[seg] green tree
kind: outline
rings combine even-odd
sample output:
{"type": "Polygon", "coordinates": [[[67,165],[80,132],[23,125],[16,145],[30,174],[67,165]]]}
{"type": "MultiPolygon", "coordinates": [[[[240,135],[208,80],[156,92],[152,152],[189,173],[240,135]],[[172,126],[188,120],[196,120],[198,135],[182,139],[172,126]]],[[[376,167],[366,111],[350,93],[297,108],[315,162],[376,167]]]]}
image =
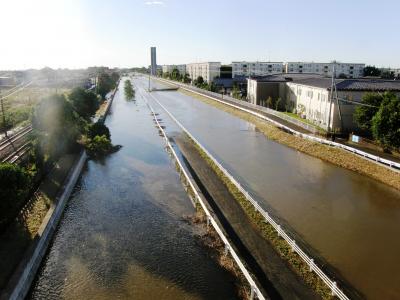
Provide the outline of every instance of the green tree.
{"type": "Polygon", "coordinates": [[[393,71],[383,71],[381,74],[381,78],[384,79],[394,79],[395,77],[395,75],[393,71]]]}
{"type": "Polygon", "coordinates": [[[97,91],[100,96],[104,99],[108,92],[109,92],[116,87],[116,84],[119,79],[119,74],[115,72],[113,72],[110,76],[108,73],[104,72],[98,75],[98,82],[97,91]]]}
{"type": "Polygon", "coordinates": [[[126,99],[129,100],[133,99],[135,95],[135,91],[130,80],[125,80],[124,85],[124,90],[126,99]]]}
{"type": "Polygon", "coordinates": [[[99,108],[99,101],[96,94],[92,92],[79,87],[72,90],[68,97],[77,113],[83,118],[87,120],[94,116],[96,112],[99,108]]]}
{"type": "Polygon", "coordinates": [[[240,90],[236,84],[234,84],[232,91],[232,97],[236,99],[241,99],[241,94],[240,90]]]}
{"type": "Polygon", "coordinates": [[[195,87],[196,86],[201,88],[202,87],[203,87],[204,82],[205,83],[203,78],[202,76],[198,76],[197,79],[194,80],[195,87]]]}
{"type": "Polygon", "coordinates": [[[189,74],[186,73],[183,78],[182,80],[184,84],[185,83],[187,84],[191,83],[191,77],[190,79],[189,74]]]}
{"type": "Polygon", "coordinates": [[[59,95],[55,94],[44,99],[36,106],[33,113],[32,124],[37,140],[39,153],[36,154],[48,158],[52,161],[60,155],[73,149],[77,144],[76,142],[80,135],[84,130],[85,123],[74,110],[72,104],[68,101],[64,95],[59,95]]]}
{"type": "Polygon", "coordinates": [[[374,66],[366,66],[364,69],[364,76],[380,76],[381,74],[381,70],[377,68],[374,66]]]}
{"type": "Polygon", "coordinates": [[[382,94],[374,93],[367,93],[363,95],[361,102],[362,105],[357,106],[353,115],[354,120],[359,127],[363,130],[370,132],[372,124],[372,119],[376,113],[377,113],[382,102],[384,97],[382,94]]]}
{"type": "Polygon", "coordinates": [[[178,69],[176,68],[174,68],[171,73],[171,79],[174,80],[181,80],[181,78],[182,78],[180,73],[178,69]]]}
{"type": "Polygon", "coordinates": [[[372,119],[372,133],[375,139],[386,149],[392,147],[396,148],[400,148],[400,99],[395,95],[391,93],[385,93],[384,98],[378,111],[372,119]]]}
{"type": "Polygon", "coordinates": [[[273,103],[274,105],[272,97],[268,96],[270,97],[267,98],[266,105],[268,108],[273,108],[273,103]]]}
{"type": "Polygon", "coordinates": [[[19,166],[14,164],[4,163],[0,163],[0,229],[4,228],[5,225],[14,218],[27,198],[31,184],[31,178],[25,170],[19,166]]]}
{"type": "Polygon", "coordinates": [[[278,110],[280,109],[281,99],[279,96],[275,104],[275,110],[279,111],[278,110]]]}
{"type": "Polygon", "coordinates": [[[97,135],[87,143],[86,148],[86,150],[89,156],[94,157],[101,157],[106,155],[112,152],[114,148],[110,140],[105,135],[99,136],[97,135]]]}
{"type": "Polygon", "coordinates": [[[96,122],[96,123],[89,125],[88,132],[87,134],[88,138],[92,139],[96,136],[106,136],[107,139],[109,139],[112,137],[108,128],[103,122],[99,121],[96,122]]]}

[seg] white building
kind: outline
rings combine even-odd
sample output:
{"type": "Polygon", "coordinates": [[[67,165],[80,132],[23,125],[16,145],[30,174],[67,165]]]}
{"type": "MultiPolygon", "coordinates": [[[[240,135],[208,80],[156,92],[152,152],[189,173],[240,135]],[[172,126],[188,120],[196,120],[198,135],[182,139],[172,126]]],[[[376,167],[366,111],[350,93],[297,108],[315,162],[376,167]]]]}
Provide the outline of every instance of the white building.
{"type": "Polygon", "coordinates": [[[265,106],[266,101],[270,96],[273,100],[282,99],[281,108],[284,107],[286,110],[297,113],[301,117],[310,121],[321,128],[346,132],[357,131],[358,129],[354,121],[353,115],[358,102],[360,102],[364,94],[368,92],[381,92],[390,91],[400,96],[400,80],[358,79],[336,79],[336,87],[338,99],[332,96],[332,79],[318,75],[296,74],[282,74],[248,79],[248,88],[247,95],[249,102],[258,105],[265,106]]]}
{"type": "Polygon", "coordinates": [[[175,69],[177,69],[181,75],[187,74],[186,73],[186,65],[182,64],[178,65],[163,65],[162,68],[162,72],[165,73],[173,73],[171,72],[175,69]]]}
{"type": "Polygon", "coordinates": [[[212,82],[215,77],[219,77],[220,75],[221,62],[205,62],[203,63],[196,63],[186,64],[186,72],[192,80],[195,80],[200,76],[208,83],[212,82]]]}
{"type": "Polygon", "coordinates": [[[240,62],[232,62],[232,77],[234,78],[237,76],[262,76],[272,74],[282,73],[284,66],[282,62],[250,62],[242,61],[240,62]]]}
{"type": "Polygon", "coordinates": [[[284,65],[284,71],[287,73],[311,73],[320,74],[331,78],[333,71],[333,66],[335,66],[336,77],[338,77],[342,74],[349,78],[358,78],[363,77],[364,67],[365,69],[365,64],[355,63],[342,63],[338,62],[334,63],[327,63],[305,62],[286,62],[284,65]]]}

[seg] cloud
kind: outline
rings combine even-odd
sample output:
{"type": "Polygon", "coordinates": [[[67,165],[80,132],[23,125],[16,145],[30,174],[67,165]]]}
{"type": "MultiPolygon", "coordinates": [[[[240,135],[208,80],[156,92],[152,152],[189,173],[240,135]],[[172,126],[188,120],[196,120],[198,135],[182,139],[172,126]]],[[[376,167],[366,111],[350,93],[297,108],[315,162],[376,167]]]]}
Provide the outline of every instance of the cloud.
{"type": "Polygon", "coordinates": [[[145,4],[148,5],[164,5],[164,2],[162,1],[146,1],[145,4]]]}

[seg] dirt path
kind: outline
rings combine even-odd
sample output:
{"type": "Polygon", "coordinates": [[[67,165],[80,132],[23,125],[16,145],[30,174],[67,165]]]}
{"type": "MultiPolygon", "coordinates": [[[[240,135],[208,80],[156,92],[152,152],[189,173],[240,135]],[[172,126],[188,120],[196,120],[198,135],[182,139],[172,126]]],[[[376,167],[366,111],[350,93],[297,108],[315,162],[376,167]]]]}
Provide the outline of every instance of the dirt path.
{"type": "Polygon", "coordinates": [[[241,207],[218,176],[214,172],[210,166],[201,158],[198,152],[190,141],[184,136],[179,136],[174,138],[188,164],[192,175],[214,211],[217,215],[220,222],[239,251],[240,254],[252,271],[256,276],[262,287],[272,299],[319,299],[315,292],[302,281],[279,256],[273,248],[271,244],[265,239],[247,216],[241,207]]]}

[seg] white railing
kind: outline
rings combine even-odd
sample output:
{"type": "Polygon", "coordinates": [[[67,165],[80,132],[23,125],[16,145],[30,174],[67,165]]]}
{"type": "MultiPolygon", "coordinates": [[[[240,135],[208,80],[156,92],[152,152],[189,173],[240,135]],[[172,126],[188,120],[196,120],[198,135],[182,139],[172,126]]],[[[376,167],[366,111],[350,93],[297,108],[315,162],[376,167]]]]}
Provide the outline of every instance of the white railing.
{"type": "MultiPolygon", "coordinates": [[[[398,172],[400,168],[400,163],[395,162],[357,149],[352,147],[328,140],[307,134],[299,132],[291,128],[280,123],[252,110],[244,108],[240,106],[224,101],[213,96],[207,95],[204,91],[200,92],[196,91],[192,88],[182,84],[173,82],[175,84],[179,86],[183,89],[203,96],[235,108],[246,112],[272,123],[277,127],[289,132],[294,135],[309,140],[334,147],[340,148],[358,155],[362,157],[384,165],[390,167],[394,171],[398,172]]],[[[157,79],[163,81],[170,83],[164,79],[157,79]]]]}
{"type": "Polygon", "coordinates": [[[206,215],[207,219],[207,225],[211,224],[223,242],[225,246],[225,251],[229,252],[243,274],[250,286],[251,292],[250,298],[253,299],[255,295],[259,300],[265,300],[265,298],[250,274],[244,265],[226,237],[220,228],[200,196],[191,179],[184,168],[168,138],[164,130],[160,124],[156,114],[154,110],[150,104],[143,95],[142,95],[153,116],[158,128],[162,134],[164,140],[166,145],[173,157],[176,162],[179,166],[180,171],[184,176],[189,185],[193,192],[195,198],[201,206],[206,215]]]}
{"type": "Polygon", "coordinates": [[[310,272],[314,272],[328,287],[331,291],[332,295],[344,300],[350,299],[345,295],[343,291],[339,289],[336,282],[332,280],[315,264],[314,259],[309,256],[297,245],[295,240],[290,237],[284,230],[281,225],[274,220],[267,211],[264,210],[241,185],[208,151],[164,106],[153,96],[151,96],[158,104],[172,119],[205,153],[224,174],[241,192],[257,211],[261,213],[267,222],[277,231],[278,235],[284,239],[288,243],[292,250],[298,254],[309,267],[310,272]]]}

